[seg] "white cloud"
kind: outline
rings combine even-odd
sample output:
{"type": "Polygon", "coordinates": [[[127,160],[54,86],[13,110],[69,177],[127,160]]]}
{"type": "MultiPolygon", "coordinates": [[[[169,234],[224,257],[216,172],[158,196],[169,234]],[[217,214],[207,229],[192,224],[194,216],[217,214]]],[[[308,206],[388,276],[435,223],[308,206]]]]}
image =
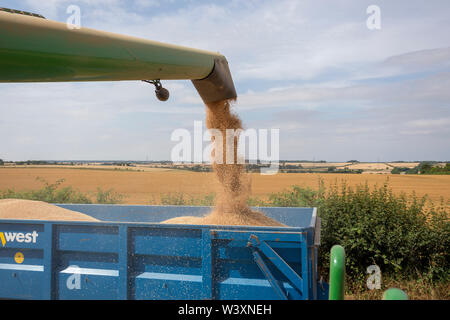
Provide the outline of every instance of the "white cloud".
{"type": "MultiPolygon", "coordinates": [[[[90,7],[91,8],[99,7],[106,11],[109,9],[112,9],[120,7],[121,0],[44,0],[46,1],[38,0],[25,0],[25,5],[29,6],[33,12],[38,13],[44,15],[48,19],[58,20],[63,17],[67,17],[69,16],[66,11],[69,5],[77,5],[82,6],[86,8],[90,7]]],[[[64,19],[59,21],[66,21],[64,19]]]]}
{"type": "MultiPolygon", "coordinates": [[[[200,2],[183,4],[170,11],[164,11],[149,17],[138,11],[133,11],[128,1],[112,0],[51,0],[47,1],[27,0],[26,2],[34,8],[54,12],[50,15],[55,16],[57,10],[64,18],[64,7],[71,3],[83,5],[83,26],[90,27],[167,42],[221,52],[229,58],[235,80],[310,80],[331,72],[342,70],[352,73],[358,78],[368,75],[360,70],[362,64],[378,62],[388,57],[414,51],[441,47],[444,39],[450,40],[445,28],[434,22],[446,14],[436,6],[432,16],[422,16],[419,20],[409,12],[405,12],[402,4],[381,3],[381,9],[386,20],[381,31],[369,31],[365,24],[367,4],[347,1],[340,3],[329,2],[324,6],[318,6],[311,2],[284,0],[277,1],[242,2],[226,2],[218,4],[200,2]],[[429,36],[418,37],[421,33],[429,36]]],[[[132,3],[136,6],[163,6],[157,1],[145,1],[139,0],[132,3]]]]}
{"type": "MultiPolygon", "coordinates": [[[[439,157],[449,153],[436,147],[441,139],[449,138],[449,126],[450,76],[448,2],[437,1],[431,6],[418,1],[378,1],[382,11],[382,30],[372,32],[366,28],[366,9],[370,1],[335,1],[320,5],[312,1],[234,1],[210,3],[190,1],[170,3],[170,11],[164,1],[86,0],[23,0],[30,10],[64,22],[68,4],[80,4],[82,11],[82,26],[220,52],[229,60],[239,95],[236,111],[244,113],[244,123],[269,127],[278,126],[290,133],[282,137],[285,155],[300,157],[304,153],[331,158],[352,158],[353,152],[373,158],[378,150],[389,151],[399,159],[416,156],[422,153],[439,157]],[[432,138],[423,141],[424,151],[415,151],[409,145],[413,141],[432,138]],[[281,113],[287,110],[305,111],[309,113],[281,113]],[[298,152],[296,145],[303,147],[298,152]]],[[[171,90],[171,99],[166,104],[155,100],[153,86],[136,82],[103,83],[0,85],[0,135],[10,137],[10,141],[0,141],[0,159],[6,153],[11,158],[109,158],[118,158],[121,153],[137,158],[151,144],[160,158],[168,158],[171,149],[166,139],[171,128],[190,127],[192,119],[203,120],[205,107],[189,81],[168,81],[163,84],[171,90]]]]}
{"type": "Polygon", "coordinates": [[[161,5],[160,2],[161,1],[153,0],[134,0],[134,4],[137,8],[144,9],[142,8],[158,7],[161,5]]]}
{"type": "Polygon", "coordinates": [[[437,129],[435,128],[443,127],[450,128],[450,118],[442,118],[438,119],[422,119],[410,121],[406,124],[408,127],[419,128],[432,128],[437,129]]]}

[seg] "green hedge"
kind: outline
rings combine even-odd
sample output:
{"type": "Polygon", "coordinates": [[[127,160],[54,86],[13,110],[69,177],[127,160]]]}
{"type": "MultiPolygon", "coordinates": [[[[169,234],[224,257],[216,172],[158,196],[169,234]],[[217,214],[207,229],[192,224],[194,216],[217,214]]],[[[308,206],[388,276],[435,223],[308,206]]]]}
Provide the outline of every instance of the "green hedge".
{"type": "Polygon", "coordinates": [[[347,273],[354,279],[361,279],[367,276],[365,272],[368,266],[375,264],[379,266],[383,273],[404,278],[415,278],[418,274],[430,280],[449,280],[449,271],[450,225],[448,217],[448,207],[442,202],[438,207],[434,207],[425,197],[419,198],[413,194],[409,198],[405,195],[394,195],[387,182],[382,186],[376,186],[370,190],[367,184],[351,187],[344,182],[325,187],[321,180],[318,191],[297,186],[283,192],[275,194],[270,197],[270,205],[283,206],[318,206],[318,213],[322,220],[321,245],[319,254],[322,273],[326,274],[329,263],[329,253],[332,246],[338,243],[345,248],[347,257],[346,262],[347,273]]]}
{"type": "Polygon", "coordinates": [[[103,204],[117,204],[122,202],[123,196],[114,192],[112,189],[108,190],[103,190],[99,187],[96,193],[90,194],[86,194],[78,191],[69,186],[62,187],[61,185],[64,183],[65,179],[61,179],[52,184],[42,178],[38,177],[36,179],[45,185],[41,188],[36,190],[24,191],[16,191],[11,189],[0,191],[0,199],[19,199],[39,201],[62,204],[66,203],[75,204],[90,204],[94,203],[103,204]]]}

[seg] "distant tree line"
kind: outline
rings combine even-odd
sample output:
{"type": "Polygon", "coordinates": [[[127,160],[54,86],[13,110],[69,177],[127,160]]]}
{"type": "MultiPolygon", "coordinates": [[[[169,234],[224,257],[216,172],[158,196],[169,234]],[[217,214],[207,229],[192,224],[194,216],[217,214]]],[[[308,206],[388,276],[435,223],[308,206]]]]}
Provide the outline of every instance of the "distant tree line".
{"type": "Polygon", "coordinates": [[[197,172],[211,172],[213,171],[211,166],[210,166],[194,165],[196,166],[192,166],[174,167],[177,169],[192,171],[197,172]]]}
{"type": "Polygon", "coordinates": [[[337,168],[333,166],[329,166],[327,170],[328,173],[351,173],[362,174],[364,170],[362,169],[348,169],[350,168],[337,169],[337,168]]]}
{"type": "Polygon", "coordinates": [[[438,162],[434,162],[428,161],[426,162],[422,162],[417,166],[413,168],[402,167],[398,167],[394,168],[391,172],[393,174],[402,174],[400,173],[407,174],[437,174],[441,175],[450,174],[450,162],[446,163],[446,165],[445,166],[441,166],[436,163],[438,162]]]}
{"type": "Polygon", "coordinates": [[[102,163],[103,166],[121,166],[128,167],[135,166],[130,163],[126,162],[110,162],[106,163],[102,163]]]}
{"type": "Polygon", "coordinates": [[[26,161],[21,161],[13,162],[17,165],[52,165],[56,164],[56,162],[52,162],[39,160],[40,161],[34,160],[28,160],[26,161]]]}
{"type": "Polygon", "coordinates": [[[302,169],[303,167],[302,165],[298,164],[299,165],[295,165],[285,164],[281,163],[280,166],[280,168],[287,169],[302,169]]]}

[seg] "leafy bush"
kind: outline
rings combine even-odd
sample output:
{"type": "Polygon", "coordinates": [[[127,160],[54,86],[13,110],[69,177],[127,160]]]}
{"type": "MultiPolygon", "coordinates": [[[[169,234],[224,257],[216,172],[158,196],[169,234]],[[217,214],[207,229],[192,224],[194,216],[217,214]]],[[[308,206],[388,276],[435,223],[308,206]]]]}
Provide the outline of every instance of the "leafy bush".
{"type": "Polygon", "coordinates": [[[10,198],[39,201],[50,203],[92,203],[90,199],[85,195],[75,190],[69,186],[60,188],[61,184],[66,180],[61,179],[52,184],[48,182],[43,178],[37,177],[36,179],[44,184],[43,188],[37,190],[25,191],[21,191],[17,192],[13,190],[9,189],[5,191],[0,191],[0,199],[10,198]]]}
{"type": "Polygon", "coordinates": [[[447,164],[443,167],[437,166],[433,166],[427,170],[422,170],[422,173],[425,174],[450,174],[450,163],[445,163],[447,164]]]}
{"type": "Polygon", "coordinates": [[[299,186],[292,186],[290,191],[288,190],[278,193],[271,194],[269,197],[269,202],[267,205],[278,207],[312,207],[319,206],[324,199],[324,186],[322,180],[319,183],[319,190],[317,191],[310,188],[306,188],[299,186]]]}
{"type": "MultiPolygon", "coordinates": [[[[150,200],[150,204],[172,205],[179,206],[214,206],[215,202],[216,194],[212,193],[205,195],[194,196],[181,193],[168,193],[166,194],[160,194],[159,201],[155,196],[150,200]]],[[[247,201],[248,205],[253,206],[266,206],[267,202],[256,197],[250,197],[247,201]]]]}
{"type": "Polygon", "coordinates": [[[450,237],[450,226],[447,209],[443,202],[437,208],[428,202],[426,197],[418,198],[414,194],[408,198],[404,195],[394,195],[387,182],[381,187],[376,186],[370,190],[367,184],[350,188],[344,181],[339,187],[336,183],[328,188],[324,187],[323,182],[319,183],[319,191],[295,186],[285,192],[271,195],[269,205],[282,206],[318,206],[318,213],[322,220],[321,244],[320,251],[320,264],[323,270],[322,274],[326,274],[329,264],[329,253],[332,246],[336,244],[342,245],[346,251],[346,261],[347,273],[354,279],[361,279],[366,276],[366,269],[369,265],[376,264],[380,267],[384,274],[397,275],[405,278],[414,276],[418,274],[430,280],[448,280],[450,267],[449,259],[450,237]]]}
{"type": "Polygon", "coordinates": [[[391,174],[400,174],[404,172],[405,173],[411,172],[409,171],[412,169],[405,167],[395,167],[391,172],[391,174]]]}
{"type": "Polygon", "coordinates": [[[38,177],[35,179],[44,184],[44,187],[40,189],[28,191],[16,191],[11,189],[0,191],[0,199],[18,199],[40,201],[51,203],[68,204],[66,203],[75,204],[93,204],[92,197],[96,198],[96,203],[101,204],[113,204],[120,203],[123,197],[112,190],[103,191],[100,187],[94,195],[85,194],[73,189],[71,186],[61,187],[65,180],[66,179],[59,179],[54,183],[50,183],[42,178],[38,177]]]}
{"type": "Polygon", "coordinates": [[[394,168],[391,172],[393,174],[398,174],[403,172],[407,174],[436,174],[443,175],[450,174],[450,163],[446,163],[445,166],[441,166],[436,162],[424,161],[426,162],[422,162],[417,166],[413,168],[401,167],[394,168]]]}
{"type": "Polygon", "coordinates": [[[124,196],[117,193],[112,189],[107,190],[103,191],[101,188],[97,188],[96,199],[96,203],[101,204],[117,204],[122,203],[123,197],[124,196]]]}
{"type": "Polygon", "coordinates": [[[215,203],[215,194],[213,193],[211,193],[204,196],[196,198],[191,198],[189,205],[196,206],[213,206],[215,203]]]}
{"type": "MultiPolygon", "coordinates": [[[[195,197],[186,195],[182,193],[170,193],[166,194],[160,194],[160,204],[164,205],[187,206],[213,206],[215,202],[215,194],[211,193],[204,196],[195,197]]],[[[153,199],[152,203],[158,202],[153,199]]]]}
{"type": "Polygon", "coordinates": [[[183,193],[170,193],[168,194],[162,194],[161,197],[161,204],[164,205],[177,205],[181,206],[182,205],[186,205],[186,201],[183,193]]]}

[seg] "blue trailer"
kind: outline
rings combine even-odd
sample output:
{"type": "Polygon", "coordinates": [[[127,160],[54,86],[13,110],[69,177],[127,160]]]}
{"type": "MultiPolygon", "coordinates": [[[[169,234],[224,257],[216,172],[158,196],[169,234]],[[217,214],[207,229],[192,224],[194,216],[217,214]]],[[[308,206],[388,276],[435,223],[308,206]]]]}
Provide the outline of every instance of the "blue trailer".
{"type": "Polygon", "coordinates": [[[128,299],[197,300],[210,299],[227,300],[328,299],[328,285],[320,281],[317,269],[317,256],[320,239],[320,221],[315,208],[257,208],[268,216],[290,227],[216,226],[160,224],[165,220],[181,216],[201,216],[211,211],[210,207],[95,205],[57,205],[64,208],[84,213],[101,221],[99,222],[81,222],[0,220],[0,281],[0,298],[13,299],[68,299],[124,300],[128,299]]]}

